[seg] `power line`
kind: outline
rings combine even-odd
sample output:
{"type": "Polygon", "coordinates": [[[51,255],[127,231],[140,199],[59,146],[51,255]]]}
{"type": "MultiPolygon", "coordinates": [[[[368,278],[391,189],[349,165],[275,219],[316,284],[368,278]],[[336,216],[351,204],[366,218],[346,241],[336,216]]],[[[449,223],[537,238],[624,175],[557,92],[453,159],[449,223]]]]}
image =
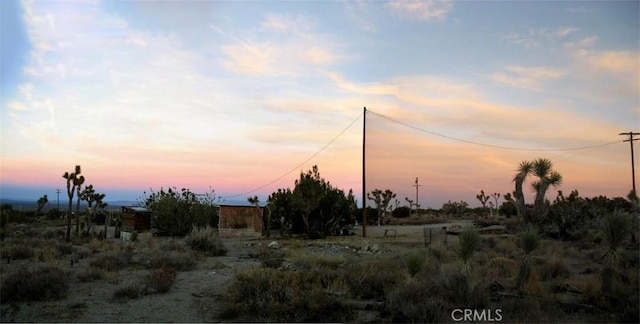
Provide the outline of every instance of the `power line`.
{"type": "Polygon", "coordinates": [[[613,141],[605,143],[581,147],[568,148],[546,149],[522,148],[508,146],[504,146],[484,143],[468,140],[446,135],[431,131],[411,125],[390,117],[369,110],[367,111],[378,116],[379,117],[398,124],[418,131],[430,134],[436,136],[470,144],[488,147],[503,149],[507,150],[530,151],[540,151],[538,152],[547,151],[570,151],[590,149],[618,143],[620,141],[613,141]]]}
{"type": "Polygon", "coordinates": [[[346,127],[338,134],[333,138],[325,145],[312,155],[308,158],[277,178],[267,183],[249,191],[225,197],[221,197],[221,199],[226,199],[238,197],[247,195],[264,188],[280,180],[286,176],[297,170],[302,166],[311,160],[326,149],[329,146],[333,143],[349,129],[353,126],[354,123],[362,117],[364,113],[361,113],[346,127]]]}

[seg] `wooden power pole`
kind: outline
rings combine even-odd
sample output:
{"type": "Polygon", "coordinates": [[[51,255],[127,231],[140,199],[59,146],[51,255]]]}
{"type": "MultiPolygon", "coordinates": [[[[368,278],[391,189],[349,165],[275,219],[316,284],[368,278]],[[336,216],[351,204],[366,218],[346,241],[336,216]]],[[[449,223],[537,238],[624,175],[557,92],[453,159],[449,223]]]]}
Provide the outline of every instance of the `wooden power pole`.
{"type": "Polygon", "coordinates": [[[365,170],[366,164],[366,157],[365,153],[366,149],[366,114],[367,110],[364,106],[363,113],[363,130],[362,153],[362,206],[363,210],[362,225],[362,237],[366,237],[367,216],[367,212],[366,187],[366,174],[365,170]]]}
{"type": "Polygon", "coordinates": [[[618,135],[624,135],[628,136],[628,139],[622,141],[625,142],[630,142],[631,154],[632,177],[632,186],[633,192],[637,195],[636,187],[635,182],[635,174],[634,157],[634,153],[633,142],[639,139],[633,137],[636,135],[640,135],[640,133],[636,132],[627,132],[625,133],[621,133],[618,135]]]}

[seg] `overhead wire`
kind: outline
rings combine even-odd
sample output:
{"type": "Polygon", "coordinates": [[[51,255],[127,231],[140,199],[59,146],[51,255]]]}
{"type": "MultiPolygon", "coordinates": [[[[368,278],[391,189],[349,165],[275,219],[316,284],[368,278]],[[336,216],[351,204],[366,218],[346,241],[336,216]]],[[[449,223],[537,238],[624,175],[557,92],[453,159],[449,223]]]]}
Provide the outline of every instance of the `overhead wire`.
{"type": "Polygon", "coordinates": [[[245,192],[224,197],[221,197],[221,199],[228,199],[248,195],[275,183],[298,169],[322,152],[328,147],[332,144],[348,130],[353,126],[355,122],[359,120],[365,113],[361,113],[347,126],[339,133],[334,137],[326,144],[308,158],[295,166],[285,173],[281,175],[273,180],[254,189],[245,192]]]}
{"type": "Polygon", "coordinates": [[[536,148],[523,148],[490,144],[474,141],[459,138],[427,130],[398,120],[367,109],[367,112],[371,113],[379,117],[403,126],[409,128],[436,136],[452,140],[475,145],[495,148],[508,150],[527,151],[549,152],[558,151],[572,151],[592,149],[609,145],[621,142],[619,141],[614,141],[598,144],[581,147],[565,148],[542,149],[536,148]]]}

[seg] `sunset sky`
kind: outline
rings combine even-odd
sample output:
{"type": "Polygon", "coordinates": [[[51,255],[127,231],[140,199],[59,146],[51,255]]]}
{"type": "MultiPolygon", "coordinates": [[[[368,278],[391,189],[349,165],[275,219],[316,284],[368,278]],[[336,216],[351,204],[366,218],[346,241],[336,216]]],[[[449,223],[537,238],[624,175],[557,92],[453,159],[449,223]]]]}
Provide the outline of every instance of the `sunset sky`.
{"type": "MultiPolygon", "coordinates": [[[[300,172],[318,164],[322,177],[346,191],[352,187],[361,203],[363,107],[367,107],[367,192],[375,188],[394,190],[400,199],[415,196],[414,179],[420,177],[420,205],[439,209],[443,202],[464,200],[478,206],[475,196],[482,188],[488,193],[513,191],[512,178],[520,161],[548,157],[564,178],[560,191],[578,190],[582,196],[625,196],[631,188],[630,148],[619,132],[640,131],[640,7],[638,1],[541,1],[236,1],[28,1],[0,0],[1,46],[1,126],[0,197],[35,199],[46,193],[53,202],[56,188],[66,190],[62,174],[80,164],[87,181],[111,200],[134,200],[149,188],[186,187],[198,193],[213,188],[219,196],[240,201],[257,194],[263,202],[277,188],[292,187],[300,172]]],[[[636,144],[636,174],[640,171],[639,140],[636,144]]]]}

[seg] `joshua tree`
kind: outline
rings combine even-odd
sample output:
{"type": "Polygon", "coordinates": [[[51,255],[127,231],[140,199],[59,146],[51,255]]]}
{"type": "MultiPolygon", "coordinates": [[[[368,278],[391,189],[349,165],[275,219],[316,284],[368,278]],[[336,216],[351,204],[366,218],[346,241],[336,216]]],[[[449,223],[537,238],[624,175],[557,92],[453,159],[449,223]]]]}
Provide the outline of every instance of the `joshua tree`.
{"type": "Polygon", "coordinates": [[[84,176],[77,176],[81,173],[81,169],[80,165],[75,165],[75,172],[72,173],[66,172],[63,174],[63,178],[66,179],[67,185],[67,192],[69,199],[68,209],[67,222],[66,241],[69,242],[70,240],[71,223],[72,205],[73,198],[75,193],[77,189],[84,181],[84,176]]]}
{"type": "Polygon", "coordinates": [[[523,189],[523,185],[528,175],[532,174],[533,168],[533,163],[529,161],[522,161],[519,166],[516,175],[513,180],[515,183],[515,195],[517,212],[517,216],[522,219],[526,219],[525,204],[523,189]]]}
{"type": "Polygon", "coordinates": [[[614,212],[606,216],[601,229],[602,238],[607,242],[607,250],[603,257],[603,264],[604,266],[601,272],[601,291],[603,296],[608,297],[612,296],[615,272],[618,264],[620,263],[621,257],[619,250],[627,237],[630,233],[630,224],[628,215],[616,209],[614,212]]]}
{"type": "Polygon", "coordinates": [[[498,201],[500,198],[501,194],[499,193],[494,193],[490,196],[494,199],[495,203],[495,205],[494,205],[496,212],[497,217],[498,215],[498,201]]]}
{"type": "Polygon", "coordinates": [[[76,215],[75,213],[76,221],[76,237],[79,236],[80,210],[80,202],[82,199],[81,188],[84,183],[85,180],[83,176],[79,177],[81,178],[76,178],[76,184],[77,188],[76,190],[78,194],[77,196],[76,205],[76,215]]]}
{"type": "Polygon", "coordinates": [[[46,194],[45,194],[37,200],[37,207],[36,214],[37,216],[48,202],[48,198],[46,194]]]}
{"type": "Polygon", "coordinates": [[[552,162],[547,159],[541,158],[534,161],[533,166],[533,174],[539,178],[532,183],[532,187],[536,193],[534,204],[534,215],[537,221],[543,220],[548,211],[545,205],[545,195],[550,185],[556,187],[560,185],[562,181],[562,176],[557,172],[552,169],[552,162]]]}
{"type": "Polygon", "coordinates": [[[470,266],[469,261],[475,252],[479,249],[481,240],[480,236],[477,230],[473,226],[469,226],[459,234],[459,243],[456,253],[461,257],[463,261],[463,265],[462,270],[463,275],[468,276],[470,272],[470,266]]]}
{"type": "Polygon", "coordinates": [[[391,200],[395,198],[396,194],[391,191],[390,189],[386,189],[384,192],[380,189],[376,189],[367,194],[367,198],[375,203],[378,213],[378,226],[380,226],[381,222],[385,215],[389,207],[391,200]]]}
{"type": "Polygon", "coordinates": [[[517,280],[517,287],[519,288],[528,281],[531,271],[531,256],[532,252],[538,248],[540,243],[540,238],[537,231],[534,229],[530,229],[523,232],[519,235],[517,244],[520,249],[522,249],[523,253],[521,261],[520,268],[517,280]]]}
{"type": "Polygon", "coordinates": [[[247,201],[255,207],[259,207],[259,200],[258,196],[252,196],[254,197],[249,197],[248,196],[247,201]]]}
{"type": "Polygon", "coordinates": [[[481,202],[483,209],[485,212],[485,217],[486,215],[486,204],[490,197],[485,195],[484,191],[482,189],[480,193],[481,194],[476,195],[476,198],[481,202]]]}

